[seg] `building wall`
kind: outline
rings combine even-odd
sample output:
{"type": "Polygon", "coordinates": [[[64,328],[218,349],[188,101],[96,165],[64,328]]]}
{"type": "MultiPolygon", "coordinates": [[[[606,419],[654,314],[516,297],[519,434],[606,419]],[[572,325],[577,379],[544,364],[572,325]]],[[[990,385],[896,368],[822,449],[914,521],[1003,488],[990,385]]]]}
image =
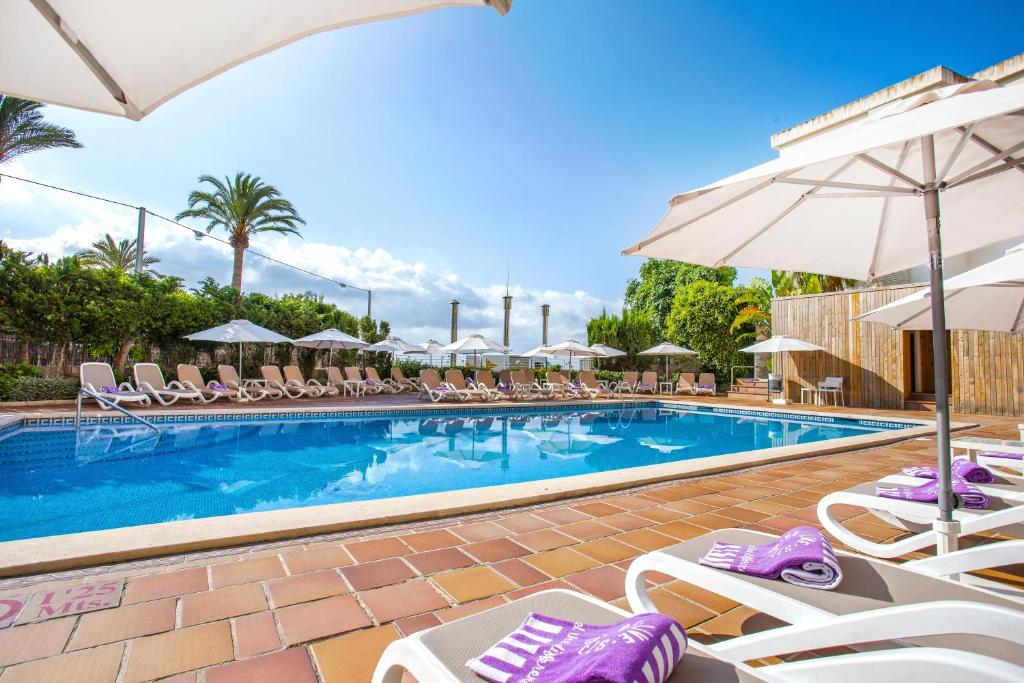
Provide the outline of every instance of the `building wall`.
{"type": "MultiPolygon", "coordinates": [[[[778,354],[773,360],[774,371],[784,367],[787,397],[799,402],[801,387],[814,385],[828,376],[844,376],[847,404],[855,406],[898,409],[904,407],[905,351],[902,332],[877,324],[855,322],[853,318],[915,291],[921,286],[894,286],[826,294],[778,298],[772,301],[772,335],[786,335],[821,345],[827,352],[778,354]]],[[[951,332],[951,374],[953,410],[957,412],[1014,416],[1024,416],[1024,335],[964,330],[951,332]]]]}

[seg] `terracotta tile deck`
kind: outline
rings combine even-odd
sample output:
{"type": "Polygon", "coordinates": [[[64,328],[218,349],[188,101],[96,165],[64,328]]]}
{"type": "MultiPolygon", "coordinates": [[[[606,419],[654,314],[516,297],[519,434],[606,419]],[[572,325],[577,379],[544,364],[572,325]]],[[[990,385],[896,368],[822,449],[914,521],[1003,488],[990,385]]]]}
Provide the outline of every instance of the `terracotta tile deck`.
{"type": "MultiPolygon", "coordinates": [[[[814,506],[826,492],[873,480],[908,464],[932,461],[934,439],[922,439],[866,450],[814,458],[555,503],[527,510],[509,510],[388,528],[374,529],[0,581],[0,597],[125,577],[127,582],[121,607],[0,629],[0,683],[62,681],[160,681],[222,683],[234,681],[367,682],[382,649],[392,640],[547,587],[572,588],[624,606],[624,572],[632,558],[644,552],[722,528],[741,527],[775,532],[816,521],[814,506]]],[[[715,639],[771,627],[774,622],[748,608],[669,577],[656,577],[652,596],[659,608],[675,617],[699,639],[715,639]]],[[[1018,418],[955,416],[958,420],[981,423],[972,434],[1016,438],[1018,418]]],[[[878,539],[897,538],[899,531],[851,510],[851,524],[878,539]]],[[[1005,580],[1024,581],[1012,568],[1000,573],[1005,580]]],[[[893,412],[842,409],[853,413],[899,415],[893,412]]]]}

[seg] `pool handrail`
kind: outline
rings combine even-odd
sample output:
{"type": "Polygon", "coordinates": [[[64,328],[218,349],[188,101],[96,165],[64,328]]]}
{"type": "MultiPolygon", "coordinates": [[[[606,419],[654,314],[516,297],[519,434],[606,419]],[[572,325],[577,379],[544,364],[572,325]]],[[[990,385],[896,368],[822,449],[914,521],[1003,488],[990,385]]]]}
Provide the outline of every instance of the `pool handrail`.
{"type": "Polygon", "coordinates": [[[159,435],[161,430],[151,422],[134,413],[114,402],[89,389],[83,387],[79,389],[76,402],[75,430],[80,429],[83,397],[88,397],[94,399],[102,405],[112,408],[152,429],[159,435]]]}

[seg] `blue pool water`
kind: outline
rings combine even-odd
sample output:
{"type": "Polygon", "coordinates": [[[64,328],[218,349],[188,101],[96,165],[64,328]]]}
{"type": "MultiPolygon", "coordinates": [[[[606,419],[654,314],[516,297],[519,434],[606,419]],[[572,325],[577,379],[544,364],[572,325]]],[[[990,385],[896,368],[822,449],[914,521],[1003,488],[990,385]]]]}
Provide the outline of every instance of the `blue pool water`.
{"type": "Polygon", "coordinates": [[[688,409],[652,404],[637,408],[557,409],[523,410],[515,412],[308,418],[252,420],[236,423],[205,421],[160,424],[159,440],[151,430],[129,425],[84,426],[77,434],[72,427],[18,427],[0,433],[0,541],[187,519],[393,497],[578,475],[863,434],[907,425],[836,419],[825,422],[805,420],[796,415],[783,419],[713,412],[705,408],[688,409]]]}

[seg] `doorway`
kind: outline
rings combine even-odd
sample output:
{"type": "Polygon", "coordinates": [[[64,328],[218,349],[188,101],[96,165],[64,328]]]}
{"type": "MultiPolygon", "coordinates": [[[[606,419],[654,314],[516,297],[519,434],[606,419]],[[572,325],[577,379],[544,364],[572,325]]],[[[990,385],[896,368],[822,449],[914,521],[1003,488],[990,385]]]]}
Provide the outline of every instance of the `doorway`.
{"type": "MultiPolygon", "coordinates": [[[[933,350],[933,332],[929,330],[905,331],[903,336],[904,348],[904,384],[906,397],[911,400],[935,400],[935,360],[933,350]]],[[[951,358],[950,335],[948,330],[945,335],[947,357],[951,358]]]]}

